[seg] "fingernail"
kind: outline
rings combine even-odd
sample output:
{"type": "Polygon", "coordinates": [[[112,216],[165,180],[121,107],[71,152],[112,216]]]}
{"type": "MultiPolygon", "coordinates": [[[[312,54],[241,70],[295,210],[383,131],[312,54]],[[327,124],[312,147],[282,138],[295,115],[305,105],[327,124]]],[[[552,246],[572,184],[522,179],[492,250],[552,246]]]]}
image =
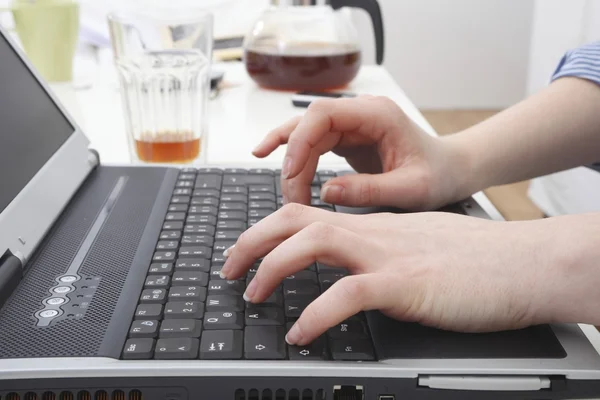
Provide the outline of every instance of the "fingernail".
{"type": "Polygon", "coordinates": [[[286,342],[291,345],[295,345],[299,343],[302,339],[302,335],[299,326],[298,328],[298,324],[294,324],[290,330],[287,334],[285,338],[286,342]]]}
{"type": "Polygon", "coordinates": [[[234,249],[236,245],[235,244],[231,246],[224,251],[223,254],[224,257],[227,258],[231,255],[232,250],[234,249]]]}
{"type": "Polygon", "coordinates": [[[290,157],[286,157],[284,161],[282,172],[282,177],[283,179],[287,179],[291,172],[292,160],[290,157]]]}
{"type": "Polygon", "coordinates": [[[224,280],[228,279],[227,278],[226,274],[225,274],[222,269],[219,273],[219,277],[224,280]]]}
{"type": "Polygon", "coordinates": [[[321,199],[324,200],[330,199],[331,200],[338,201],[342,199],[344,192],[344,187],[337,185],[328,185],[323,188],[321,192],[321,199]]]}
{"type": "Polygon", "coordinates": [[[243,299],[248,302],[251,302],[256,292],[257,286],[258,284],[255,277],[250,283],[247,288],[244,294],[243,295],[243,299]]]}

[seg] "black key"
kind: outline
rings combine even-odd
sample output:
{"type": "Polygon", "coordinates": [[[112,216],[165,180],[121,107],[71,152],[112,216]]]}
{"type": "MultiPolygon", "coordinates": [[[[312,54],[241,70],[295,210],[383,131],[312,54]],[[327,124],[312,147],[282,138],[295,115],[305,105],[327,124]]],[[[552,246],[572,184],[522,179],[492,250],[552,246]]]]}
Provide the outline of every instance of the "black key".
{"type": "Polygon", "coordinates": [[[248,227],[251,227],[255,225],[261,220],[264,218],[249,218],[248,221],[248,227]]]}
{"type": "Polygon", "coordinates": [[[312,264],[308,267],[304,269],[307,270],[315,272],[317,271],[316,266],[315,264],[312,264]]]}
{"type": "Polygon", "coordinates": [[[261,219],[266,217],[273,213],[273,211],[272,210],[260,209],[250,209],[248,213],[248,217],[251,218],[261,218],[261,219]]]}
{"type": "Polygon", "coordinates": [[[214,247],[213,246],[214,253],[222,253],[228,248],[235,244],[235,240],[227,241],[222,241],[220,240],[215,242],[214,247]]]}
{"type": "Polygon", "coordinates": [[[181,180],[176,183],[176,187],[179,188],[190,188],[194,186],[194,182],[192,181],[185,180],[181,180]]]}
{"type": "Polygon", "coordinates": [[[208,205],[194,205],[189,208],[188,214],[192,215],[196,215],[196,214],[212,216],[216,216],[218,212],[218,210],[216,206],[208,205]]]}
{"type": "Polygon", "coordinates": [[[306,346],[292,346],[288,345],[288,352],[290,360],[327,360],[326,353],[325,340],[321,337],[312,342],[306,346]]]}
{"type": "Polygon", "coordinates": [[[287,318],[299,318],[304,309],[309,305],[312,300],[308,297],[302,297],[298,297],[293,299],[286,299],[285,304],[285,314],[287,318]]]}
{"type": "Polygon", "coordinates": [[[273,326],[284,325],[285,319],[283,312],[280,308],[270,307],[256,307],[252,305],[246,309],[245,318],[245,322],[247,326],[269,325],[273,326]]]}
{"type": "Polygon", "coordinates": [[[150,266],[148,273],[150,275],[171,275],[173,270],[173,264],[171,263],[152,263],[150,266]]]}
{"type": "Polygon", "coordinates": [[[198,170],[192,167],[187,167],[185,168],[180,169],[180,174],[187,173],[191,174],[195,174],[197,171],[198,170]]]}
{"type": "Polygon", "coordinates": [[[243,231],[246,229],[246,225],[243,221],[231,220],[225,220],[223,221],[218,221],[217,225],[217,229],[220,231],[234,230],[243,231]]]}
{"type": "Polygon", "coordinates": [[[191,205],[194,206],[209,206],[218,207],[219,203],[219,200],[215,198],[211,197],[192,197],[191,201],[191,205]]]}
{"type": "Polygon", "coordinates": [[[226,311],[235,312],[244,311],[244,302],[241,296],[225,295],[209,295],[206,300],[206,312],[213,312],[226,311]]]}
{"type": "Polygon", "coordinates": [[[338,267],[334,267],[317,262],[317,267],[318,271],[320,274],[329,273],[346,273],[346,275],[348,271],[346,269],[338,267]]]}
{"type": "Polygon", "coordinates": [[[335,171],[331,170],[320,170],[316,172],[319,177],[336,177],[337,175],[337,173],[335,171]]]}
{"type": "Polygon", "coordinates": [[[173,191],[173,195],[176,196],[191,196],[192,192],[192,191],[191,187],[178,187],[173,191]]]}
{"type": "Polygon", "coordinates": [[[213,265],[211,268],[210,275],[210,279],[213,280],[222,280],[221,276],[220,278],[220,273],[223,266],[224,265],[213,265]]]}
{"type": "Polygon", "coordinates": [[[193,181],[196,179],[196,175],[194,170],[194,173],[180,173],[178,177],[178,180],[183,181],[181,180],[189,181],[193,181]]]}
{"type": "Polygon", "coordinates": [[[210,272],[210,260],[206,259],[197,259],[190,258],[186,259],[178,259],[175,265],[176,271],[193,271],[210,272]]]}
{"type": "Polygon", "coordinates": [[[314,283],[318,282],[317,274],[313,271],[303,270],[289,276],[285,278],[286,280],[305,281],[310,281],[314,283]]]}
{"type": "Polygon", "coordinates": [[[248,199],[251,201],[267,201],[276,202],[276,198],[274,194],[270,193],[259,192],[249,193],[248,199]]]}
{"type": "Polygon", "coordinates": [[[225,174],[223,181],[223,186],[253,185],[271,185],[274,183],[274,179],[272,177],[263,175],[245,175],[229,174],[225,174]]]}
{"type": "Polygon", "coordinates": [[[223,173],[223,171],[221,169],[212,167],[208,167],[204,168],[199,168],[197,171],[198,174],[203,174],[222,175],[223,173]]]}
{"type": "Polygon", "coordinates": [[[214,255],[211,261],[211,265],[214,266],[220,265],[222,266],[225,262],[225,258],[223,254],[222,253],[220,254],[218,253],[214,255]]]}
{"type": "Polygon", "coordinates": [[[219,190],[211,189],[197,189],[192,192],[193,197],[209,197],[217,199],[219,199],[220,195],[220,191],[219,190]]]}
{"type": "Polygon", "coordinates": [[[271,201],[251,201],[248,205],[249,209],[260,209],[269,210],[273,212],[277,209],[276,203],[271,201]]]}
{"type": "Polygon", "coordinates": [[[236,295],[240,296],[244,293],[245,289],[245,283],[242,281],[230,281],[218,279],[219,280],[210,280],[208,286],[208,293],[212,295],[213,294],[219,294],[236,295]]]}
{"type": "Polygon", "coordinates": [[[202,330],[202,322],[194,319],[169,319],[162,322],[160,327],[159,334],[159,338],[175,338],[188,337],[199,338],[202,330]]]}
{"type": "Polygon", "coordinates": [[[199,174],[196,179],[195,184],[195,189],[213,189],[218,190],[221,188],[222,178],[220,175],[206,174],[199,174]]]}
{"type": "Polygon", "coordinates": [[[218,215],[219,220],[235,220],[246,221],[247,217],[246,212],[234,211],[220,211],[218,215]]]}
{"type": "Polygon", "coordinates": [[[244,194],[224,194],[220,197],[221,202],[230,202],[247,203],[247,196],[244,194]]]}
{"type": "Polygon", "coordinates": [[[281,326],[251,326],[245,328],[244,342],[245,358],[250,359],[282,359],[286,358],[286,345],[284,339],[284,328],[281,326]]]}
{"type": "Polygon", "coordinates": [[[164,315],[165,319],[202,319],[204,316],[204,305],[202,302],[194,301],[170,301],[165,305],[164,310],[164,315]]]}
{"type": "Polygon", "coordinates": [[[226,186],[222,188],[222,193],[227,194],[243,194],[247,195],[248,193],[248,189],[244,186],[226,186]]]}
{"type": "Polygon", "coordinates": [[[134,316],[134,320],[161,320],[163,315],[163,306],[160,304],[140,304],[136,309],[134,316]]]}
{"type": "Polygon", "coordinates": [[[178,248],[179,246],[179,242],[177,241],[159,241],[157,244],[156,249],[159,250],[173,250],[178,248]]]}
{"type": "Polygon", "coordinates": [[[184,235],[181,240],[181,243],[183,246],[188,245],[202,245],[208,247],[212,247],[214,243],[213,235],[184,235]]]}
{"type": "Polygon", "coordinates": [[[187,212],[188,207],[184,204],[171,204],[168,209],[169,212],[187,212]]]}
{"type": "Polygon", "coordinates": [[[239,330],[244,328],[244,313],[239,312],[222,311],[224,312],[209,312],[205,313],[204,320],[204,330],[219,330],[230,329],[239,330]]]}
{"type": "Polygon", "coordinates": [[[181,232],[179,231],[162,231],[160,235],[160,239],[163,240],[177,240],[181,238],[181,232]]]}
{"type": "Polygon", "coordinates": [[[313,180],[311,184],[312,185],[320,185],[320,181],[318,175],[315,175],[313,178],[313,180]]]}
{"type": "Polygon", "coordinates": [[[174,261],[176,255],[176,251],[159,251],[155,252],[152,260],[155,262],[160,262],[164,261],[169,262],[174,261]]]}
{"type": "Polygon", "coordinates": [[[221,202],[219,206],[219,210],[222,211],[238,211],[247,212],[247,206],[245,203],[235,202],[221,202]]]}
{"type": "Polygon", "coordinates": [[[167,292],[166,289],[144,289],[140,297],[140,303],[145,304],[164,304],[166,300],[166,296],[167,292]]]}
{"type": "Polygon", "coordinates": [[[346,276],[348,274],[338,273],[327,273],[323,274],[319,274],[319,281],[322,288],[326,286],[330,287],[332,285],[339,280],[346,276]]]}
{"type": "Polygon", "coordinates": [[[139,338],[137,339],[128,339],[124,346],[123,353],[123,359],[128,360],[135,360],[150,359],[153,353],[155,340],[150,338],[139,338]]]}
{"type": "Polygon", "coordinates": [[[195,338],[171,338],[167,339],[159,339],[156,344],[154,359],[194,359],[198,357],[199,343],[199,339],[195,338]]]}
{"type": "Polygon", "coordinates": [[[202,336],[200,347],[200,359],[222,359],[226,360],[241,359],[243,351],[243,332],[239,330],[216,330],[214,331],[205,331],[202,336]]]}
{"type": "Polygon", "coordinates": [[[217,220],[216,216],[212,215],[196,214],[192,214],[194,215],[189,215],[186,220],[186,224],[195,224],[216,225],[217,220]]]}
{"type": "Polygon", "coordinates": [[[170,301],[203,301],[206,299],[207,291],[206,287],[196,286],[183,286],[179,287],[174,287],[169,290],[168,299],[170,301]]]}
{"type": "Polygon", "coordinates": [[[228,168],[224,169],[224,171],[225,174],[234,174],[243,175],[248,174],[248,171],[244,169],[238,168],[228,168]]]}
{"type": "Polygon", "coordinates": [[[168,213],[166,217],[165,216],[165,221],[183,221],[185,218],[185,213],[183,212],[179,212],[181,213],[168,213]]]}
{"type": "Polygon", "coordinates": [[[170,277],[167,275],[151,275],[146,278],[144,286],[145,289],[149,289],[158,288],[156,289],[164,288],[168,288],[170,280],[170,277]]]}
{"type": "Polygon", "coordinates": [[[173,196],[171,199],[171,203],[174,204],[189,204],[190,200],[190,196],[173,196]]]}
{"type": "Polygon", "coordinates": [[[194,271],[178,271],[173,274],[172,279],[172,286],[206,286],[208,283],[208,275],[206,272],[194,271]]]}
{"type": "Polygon", "coordinates": [[[281,178],[280,177],[276,177],[275,182],[275,186],[276,190],[275,193],[278,197],[282,196],[281,178]]]}
{"type": "MultiPolygon", "coordinates": [[[[237,241],[237,240],[242,233],[242,230],[228,230],[226,231],[217,231],[215,235],[215,239],[218,240],[237,241]]],[[[231,222],[241,222],[239,221],[228,221],[231,222]]]]}
{"type": "Polygon", "coordinates": [[[313,300],[317,298],[320,294],[319,286],[313,285],[308,285],[304,284],[298,285],[287,285],[287,281],[283,289],[283,295],[286,300],[303,299],[303,298],[313,300]]]}
{"type": "Polygon", "coordinates": [[[259,175],[263,175],[274,176],[274,171],[269,169],[250,169],[249,172],[249,174],[259,175]]]}
{"type": "Polygon", "coordinates": [[[259,185],[249,185],[248,189],[250,193],[257,192],[266,193],[264,192],[271,193],[275,193],[275,188],[273,184],[261,184],[259,185]]]}
{"type": "Polygon", "coordinates": [[[208,247],[202,246],[195,246],[193,247],[181,247],[178,252],[179,258],[211,258],[212,254],[212,250],[208,247]]]}
{"type": "Polygon", "coordinates": [[[312,199],[319,199],[320,197],[321,190],[319,186],[311,186],[311,195],[312,199]]]}
{"type": "Polygon", "coordinates": [[[375,360],[373,348],[369,340],[361,339],[352,339],[345,340],[330,340],[330,346],[332,358],[335,360],[344,361],[370,361],[375,360]]]}
{"type": "Polygon", "coordinates": [[[163,230],[174,230],[178,231],[182,230],[184,225],[183,222],[184,221],[168,221],[163,224],[163,230]]]}
{"type": "Polygon", "coordinates": [[[153,338],[157,336],[158,330],[158,324],[159,324],[157,320],[135,320],[131,325],[129,332],[129,336],[133,338],[153,338]]]}
{"type": "Polygon", "coordinates": [[[215,232],[215,227],[211,225],[201,224],[187,224],[184,228],[184,233],[187,234],[202,234],[214,236],[215,232]]]}
{"type": "Polygon", "coordinates": [[[279,307],[279,308],[283,307],[283,298],[282,294],[278,292],[274,292],[266,299],[263,302],[255,304],[252,304],[252,307],[279,307]]]}
{"type": "Polygon", "coordinates": [[[364,338],[368,338],[369,336],[365,326],[360,320],[357,319],[353,320],[348,320],[341,323],[329,329],[327,332],[328,337],[332,339],[364,338]]]}

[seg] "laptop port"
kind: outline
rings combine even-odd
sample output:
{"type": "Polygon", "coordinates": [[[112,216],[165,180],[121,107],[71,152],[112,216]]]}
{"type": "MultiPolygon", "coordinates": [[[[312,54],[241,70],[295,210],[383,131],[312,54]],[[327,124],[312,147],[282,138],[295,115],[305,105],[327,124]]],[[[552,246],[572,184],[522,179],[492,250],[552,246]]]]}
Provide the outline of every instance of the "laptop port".
{"type": "Polygon", "coordinates": [[[363,386],[335,385],[333,389],[333,400],[364,400],[364,391],[363,386]]]}

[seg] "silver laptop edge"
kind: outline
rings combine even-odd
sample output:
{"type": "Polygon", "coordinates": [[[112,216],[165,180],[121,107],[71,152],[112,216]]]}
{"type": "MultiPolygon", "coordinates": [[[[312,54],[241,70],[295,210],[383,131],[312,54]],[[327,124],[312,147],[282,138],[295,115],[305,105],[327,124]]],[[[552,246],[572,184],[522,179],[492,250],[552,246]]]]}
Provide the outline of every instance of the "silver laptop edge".
{"type": "MultiPolygon", "coordinates": [[[[62,358],[0,359],[0,379],[18,379],[169,376],[254,376],[335,377],[428,378],[439,376],[446,377],[483,376],[493,381],[494,376],[511,379],[515,387],[529,387],[531,391],[547,388],[549,376],[564,376],[570,379],[587,380],[600,379],[600,357],[578,325],[553,325],[553,330],[568,356],[562,359],[397,359],[370,363],[270,361],[125,361],[98,357],[62,358]]],[[[94,152],[89,150],[89,142],[74,120],[55,97],[52,92],[32,67],[15,43],[0,28],[0,34],[5,37],[44,89],[75,128],[74,132],[70,137],[0,215],[0,256],[8,249],[25,263],[66,205],[99,161],[94,152]]],[[[485,211],[497,212],[487,199],[481,204],[482,197],[478,196],[470,202],[473,214],[480,215],[485,211]]]]}
{"type": "Polygon", "coordinates": [[[18,257],[24,265],[64,208],[91,171],[100,162],[94,153],[88,149],[89,141],[66,110],[61,104],[9,35],[0,30],[0,35],[4,36],[39,83],[76,130],[59,149],[11,202],[0,215],[0,257],[8,250],[14,255],[18,257]]]}

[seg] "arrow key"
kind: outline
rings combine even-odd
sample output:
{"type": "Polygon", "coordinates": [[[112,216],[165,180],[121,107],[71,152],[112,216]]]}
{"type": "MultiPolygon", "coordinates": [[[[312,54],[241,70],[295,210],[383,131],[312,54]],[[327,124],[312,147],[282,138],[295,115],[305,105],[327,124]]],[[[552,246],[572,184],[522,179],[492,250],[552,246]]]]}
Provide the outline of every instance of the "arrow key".
{"type": "Polygon", "coordinates": [[[212,331],[203,331],[200,347],[200,359],[242,359],[243,333],[241,330],[212,330],[212,331]]]}
{"type": "Polygon", "coordinates": [[[250,326],[245,328],[244,342],[245,358],[250,359],[285,359],[287,351],[284,338],[285,334],[283,326],[250,326]]]}
{"type": "Polygon", "coordinates": [[[327,360],[325,349],[325,341],[322,337],[317,339],[308,345],[300,347],[298,346],[292,346],[288,345],[289,360],[327,360]]]}

